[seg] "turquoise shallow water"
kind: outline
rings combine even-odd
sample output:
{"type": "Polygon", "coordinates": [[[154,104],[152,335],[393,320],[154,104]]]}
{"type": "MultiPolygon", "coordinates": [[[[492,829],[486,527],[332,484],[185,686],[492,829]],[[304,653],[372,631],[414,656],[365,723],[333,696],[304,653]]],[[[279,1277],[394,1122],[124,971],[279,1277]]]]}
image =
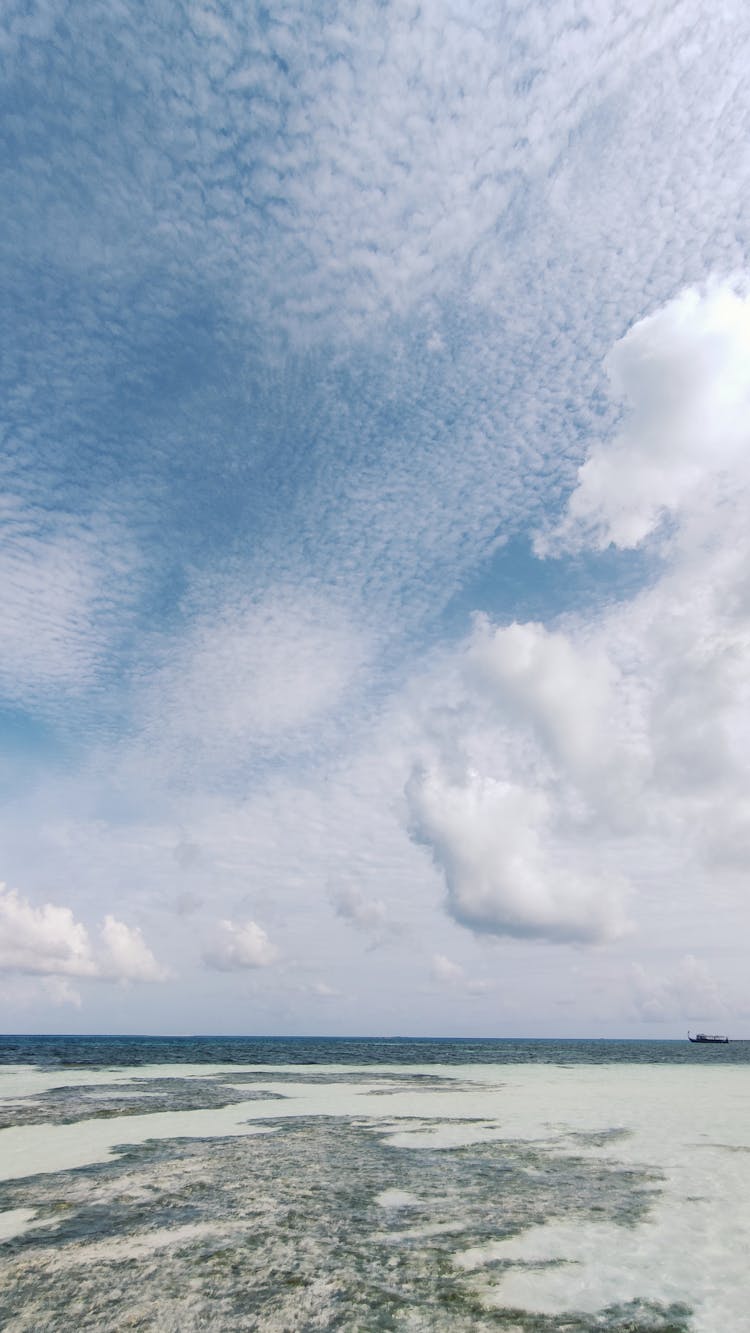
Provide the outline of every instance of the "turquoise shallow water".
{"type": "Polygon", "coordinates": [[[522,1333],[740,1333],[745,1316],[744,1277],[750,1230],[750,1077],[747,1045],[697,1047],[685,1042],[513,1041],[233,1038],[50,1037],[4,1037],[0,1046],[0,1326],[8,1333],[129,1330],[282,1333],[333,1328],[358,1333],[494,1330],[522,1333]]]}

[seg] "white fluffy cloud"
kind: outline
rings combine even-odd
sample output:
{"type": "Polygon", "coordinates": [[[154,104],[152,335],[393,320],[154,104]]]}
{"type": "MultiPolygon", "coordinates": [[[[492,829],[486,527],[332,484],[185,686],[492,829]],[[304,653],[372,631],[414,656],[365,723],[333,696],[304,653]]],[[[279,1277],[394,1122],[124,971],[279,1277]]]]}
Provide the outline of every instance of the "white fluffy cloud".
{"type": "Polygon", "coordinates": [[[664,549],[660,578],[630,602],[613,608],[588,631],[613,664],[620,680],[608,706],[607,749],[624,720],[629,736],[640,736],[647,803],[653,819],[713,848],[717,858],[732,861],[736,827],[736,851],[746,847],[750,678],[750,597],[747,574],[750,546],[746,517],[750,488],[750,297],[743,286],[725,284],[687,293],[631,330],[612,356],[631,410],[625,427],[611,451],[594,449],[590,462],[608,474],[608,484],[594,495],[585,463],[563,525],[573,542],[633,544],[651,533],[666,512],[672,516],[672,534],[664,549]],[[633,521],[627,540],[620,525],[626,510],[633,521]]]}
{"type": "Polygon", "coordinates": [[[3,885],[0,889],[0,920],[2,928],[0,935],[0,966],[5,970],[29,973],[86,976],[96,975],[97,967],[92,955],[90,939],[85,926],[76,921],[70,908],[48,903],[36,908],[14,890],[8,890],[3,885]]]}
{"type": "Polygon", "coordinates": [[[486,680],[506,701],[509,709],[526,713],[533,719],[543,739],[564,762],[577,769],[587,770],[601,763],[601,729],[610,712],[613,693],[613,665],[599,646],[587,651],[577,648],[566,634],[550,631],[538,623],[514,624],[493,630],[485,617],[478,622],[471,646],[472,659],[486,680]]]}
{"type": "Polygon", "coordinates": [[[221,971],[231,971],[267,967],[278,959],[278,950],[271,942],[265,930],[254,921],[234,922],[228,918],[219,922],[215,940],[204,950],[203,958],[208,967],[221,971]]]}
{"type": "Polygon", "coordinates": [[[123,981],[158,981],[166,979],[167,973],[157,962],[138,929],[130,927],[110,915],[106,916],[100,931],[98,944],[93,943],[85,925],[76,920],[70,908],[48,903],[36,908],[15,890],[0,885],[0,970],[41,976],[95,978],[123,981]]]}
{"type": "Polygon", "coordinates": [[[164,981],[168,974],[158,963],[145,942],[140,929],[130,927],[108,914],[105,918],[101,930],[102,947],[100,957],[101,974],[123,980],[164,981]]]}
{"type": "Polygon", "coordinates": [[[637,706],[637,685],[611,654],[606,636],[588,629],[579,634],[549,629],[537,622],[493,628],[485,617],[479,617],[469,647],[469,661],[496,714],[515,727],[528,725],[555,770],[574,783],[597,808],[606,805],[614,823],[628,823],[627,808],[636,798],[646,776],[648,757],[637,706]]]}
{"type": "Polygon", "coordinates": [[[750,438],[750,300],[747,283],[711,285],[706,291],[689,290],[648,318],[639,321],[615,347],[607,361],[614,393],[625,402],[628,413],[624,428],[613,441],[595,446],[582,466],[563,521],[550,537],[537,539],[542,555],[561,547],[576,550],[583,546],[631,548],[646,540],[666,517],[683,515],[693,507],[704,510],[707,489],[717,498],[726,487],[730,497],[739,472],[747,479],[750,438]]]}
{"type": "Polygon", "coordinates": [[[472,773],[459,785],[434,773],[413,775],[408,790],[415,835],[428,844],[447,881],[449,911],[461,923],[478,932],[564,941],[599,941],[620,935],[627,926],[619,886],[562,864],[551,842],[550,813],[544,793],[472,773]]]}
{"type": "Polygon", "coordinates": [[[750,844],[747,793],[750,777],[750,539],[746,519],[750,485],[750,299],[738,285],[714,285],[702,292],[691,291],[633,328],[612,354],[613,379],[627,396],[629,416],[614,445],[594,447],[554,540],[570,547],[636,544],[653,532],[667,513],[672,521],[654,581],[628,600],[548,626],[538,623],[494,626],[480,616],[465,651],[461,707],[434,711],[433,732],[441,734],[442,753],[408,788],[414,831],[429,847],[446,880],[450,914],[474,930],[561,940],[598,940],[617,936],[623,925],[625,867],[634,887],[654,884],[650,863],[681,865],[682,894],[701,894],[708,883],[724,884],[745,865],[750,844]]]}

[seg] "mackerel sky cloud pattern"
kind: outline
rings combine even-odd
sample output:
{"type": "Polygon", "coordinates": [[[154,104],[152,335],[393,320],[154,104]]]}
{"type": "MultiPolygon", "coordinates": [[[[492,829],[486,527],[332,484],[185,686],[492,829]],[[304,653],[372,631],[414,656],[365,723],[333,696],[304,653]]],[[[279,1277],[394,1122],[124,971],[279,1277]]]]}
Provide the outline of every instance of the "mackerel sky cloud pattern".
{"type": "Polygon", "coordinates": [[[58,922],[59,955],[29,926],[20,963],[7,909],[0,932],[3,996],[15,1028],[59,1030],[60,1020],[112,1029],[227,1030],[227,1013],[251,1030],[399,1030],[406,1009],[416,1030],[497,1032],[523,1018],[526,1032],[660,1030],[717,994],[729,1020],[746,1005],[741,954],[722,939],[716,903],[741,932],[750,827],[747,799],[747,431],[749,170],[746,85],[750,22],[745,4],[541,3],[166,4],[9,2],[0,16],[0,260],[4,297],[0,307],[0,872],[26,921],[58,922]],[[86,939],[87,971],[72,968],[66,942],[86,939]]]}

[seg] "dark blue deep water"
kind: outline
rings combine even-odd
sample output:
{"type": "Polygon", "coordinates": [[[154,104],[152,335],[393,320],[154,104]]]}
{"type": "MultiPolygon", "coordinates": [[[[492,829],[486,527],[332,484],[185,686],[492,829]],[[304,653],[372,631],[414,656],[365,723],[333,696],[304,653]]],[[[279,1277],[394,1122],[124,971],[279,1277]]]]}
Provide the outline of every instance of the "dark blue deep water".
{"type": "Polygon", "coordinates": [[[180,1037],[128,1036],[0,1035],[0,1064],[32,1064],[44,1067],[74,1067],[89,1068],[170,1063],[174,1064],[225,1063],[269,1065],[484,1064],[600,1064],[623,1063],[650,1064],[750,1064],[750,1041],[732,1041],[727,1045],[695,1045],[685,1040],[517,1039],[263,1037],[210,1036],[180,1037]]]}

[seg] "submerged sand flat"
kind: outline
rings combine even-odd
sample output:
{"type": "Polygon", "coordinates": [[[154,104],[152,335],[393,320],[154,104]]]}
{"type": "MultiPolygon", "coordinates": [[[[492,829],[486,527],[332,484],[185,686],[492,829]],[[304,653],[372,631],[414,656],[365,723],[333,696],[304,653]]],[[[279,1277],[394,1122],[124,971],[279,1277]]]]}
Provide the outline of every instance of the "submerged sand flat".
{"type": "Polygon", "coordinates": [[[0,1312],[4,1329],[125,1328],[458,1328],[575,1329],[664,1329],[719,1333],[746,1327],[746,1261],[750,1239],[750,1068],[652,1065],[343,1066],[289,1067],[168,1065],[93,1071],[0,1070],[0,1105],[21,1121],[0,1131],[0,1236],[5,1262],[0,1284],[0,1312]],[[232,1102],[183,1110],[140,1111],[157,1092],[160,1105],[186,1093],[232,1102]],[[90,1112],[103,1096],[107,1114],[90,1112]],[[123,1310],[110,1297],[121,1290],[123,1310]]]}

